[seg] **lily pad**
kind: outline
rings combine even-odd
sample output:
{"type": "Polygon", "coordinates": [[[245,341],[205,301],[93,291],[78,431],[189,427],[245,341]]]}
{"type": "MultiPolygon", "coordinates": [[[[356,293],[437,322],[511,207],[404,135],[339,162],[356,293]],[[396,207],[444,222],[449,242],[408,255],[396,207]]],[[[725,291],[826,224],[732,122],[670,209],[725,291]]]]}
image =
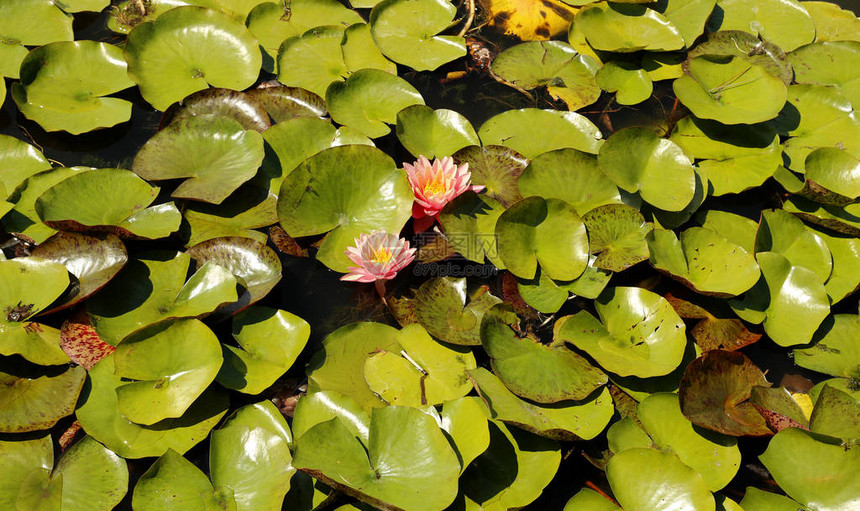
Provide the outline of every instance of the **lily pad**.
{"type": "Polygon", "coordinates": [[[616,93],[615,100],[619,105],[635,105],[648,99],[653,91],[653,83],[647,72],[635,64],[612,61],[607,63],[595,74],[596,81],[602,90],[616,93]]]}
{"type": "Polygon", "coordinates": [[[848,441],[855,439],[860,439],[860,402],[849,394],[826,384],[817,397],[809,422],[809,430],[816,433],[842,439],[848,441]]]}
{"type": "Polygon", "coordinates": [[[465,396],[473,388],[467,376],[467,371],[476,367],[474,356],[467,348],[445,346],[431,338],[420,325],[413,324],[404,327],[397,340],[402,350],[396,351],[380,351],[367,357],[364,363],[364,378],[370,390],[392,405],[401,405],[417,407],[436,405],[465,396]]]}
{"type": "MultiPolygon", "coordinates": [[[[51,169],[51,164],[37,148],[23,141],[7,135],[0,135],[0,184],[9,194],[28,178],[42,171],[51,169]]],[[[2,104],[2,96],[0,96],[0,104],[2,104]]]]}
{"type": "Polygon", "coordinates": [[[741,505],[744,511],[798,511],[800,504],[788,497],[778,494],[766,492],[753,487],[747,487],[741,505]]]}
{"type": "Polygon", "coordinates": [[[499,216],[495,229],[498,239],[500,259],[511,272],[522,278],[534,278],[539,264],[542,272],[551,278],[559,280],[572,280],[582,274],[588,264],[588,241],[583,222],[572,206],[561,200],[536,197],[529,197],[512,206],[499,216]]]}
{"type": "Polygon", "coordinates": [[[495,229],[499,216],[506,210],[502,204],[487,194],[477,194],[471,191],[467,191],[448,203],[439,215],[439,221],[443,228],[448,243],[461,255],[466,259],[480,263],[491,262],[499,269],[504,269],[504,264],[499,258],[499,247],[495,229]]]}
{"type": "Polygon", "coordinates": [[[778,78],[772,75],[763,67],[750,63],[740,57],[721,57],[704,55],[690,59],[685,75],[677,79],[673,84],[674,91],[679,100],[697,117],[715,120],[724,124],[749,124],[766,121],[777,116],[785,104],[787,97],[787,86],[778,78]]]}
{"type": "Polygon", "coordinates": [[[237,300],[236,279],[227,269],[213,264],[204,264],[186,281],[191,259],[186,253],[156,252],[130,261],[116,277],[99,293],[87,301],[87,308],[93,325],[104,341],[114,346],[134,331],[165,319],[203,316],[223,305],[237,300]]]}
{"type": "Polygon", "coordinates": [[[463,397],[444,403],[440,414],[442,421],[441,427],[453,440],[461,467],[461,476],[473,460],[486,451],[490,443],[489,423],[486,418],[478,397],[463,397]]]}
{"type": "Polygon", "coordinates": [[[571,148],[596,155],[602,143],[602,134],[598,128],[585,117],[577,113],[531,108],[516,110],[510,110],[491,117],[481,127],[478,133],[483,145],[502,145],[510,148],[531,160],[540,154],[557,149],[571,148]]]}
{"type": "Polygon", "coordinates": [[[695,174],[691,160],[680,147],[670,140],[662,139],[654,132],[645,128],[632,127],[616,131],[601,148],[598,157],[598,164],[601,170],[622,189],[632,193],[639,191],[645,201],[665,211],[681,211],[693,200],[695,192],[695,174]]]}
{"type": "Polygon", "coordinates": [[[832,271],[830,277],[825,283],[825,288],[830,298],[831,304],[835,304],[860,288],[860,239],[820,228],[813,228],[815,233],[825,242],[832,256],[832,271]]]}
{"type": "Polygon", "coordinates": [[[602,495],[588,488],[583,488],[567,502],[563,511],[617,511],[621,509],[610,500],[602,495]]]}
{"type": "Polygon", "coordinates": [[[178,230],[181,216],[173,202],[149,207],[156,198],[160,189],[151,185],[130,171],[122,169],[95,169],[71,175],[50,187],[35,200],[35,210],[40,220],[50,227],[55,229],[106,231],[148,239],[162,238],[178,230]],[[111,201],[97,200],[107,196],[112,197],[111,201]]]}
{"type": "Polygon", "coordinates": [[[798,366],[834,376],[838,376],[850,378],[860,378],[860,347],[856,343],[857,336],[860,331],[860,316],[845,314],[837,314],[826,320],[816,332],[812,339],[812,345],[807,348],[798,348],[794,350],[794,356],[795,362],[798,366]]]}
{"type": "Polygon", "coordinates": [[[488,417],[508,423],[530,432],[549,438],[559,440],[589,440],[597,436],[607,425],[614,411],[612,400],[606,388],[588,399],[581,401],[563,401],[551,404],[535,404],[521,399],[507,389],[500,379],[484,368],[468,371],[487,409],[488,417]]]}
{"type": "Polygon", "coordinates": [[[699,511],[714,509],[714,498],[701,475],[686,465],[673,454],[659,451],[655,449],[632,448],[624,451],[613,456],[606,468],[607,478],[617,500],[626,511],[648,511],[668,506],[699,511]],[[660,470],[652,470],[659,465],[660,470]]]}
{"type": "Polygon", "coordinates": [[[726,239],[715,231],[701,227],[691,227],[681,233],[680,240],[673,231],[657,230],[649,234],[650,261],[655,268],[670,275],[694,290],[700,293],[723,297],[737,296],[752,288],[760,278],[761,273],[754,257],[750,252],[726,239]]]}
{"type": "Polygon", "coordinates": [[[324,150],[306,160],[289,174],[282,183],[278,201],[278,213],[281,225],[290,236],[297,237],[320,234],[331,231],[321,244],[317,257],[320,262],[337,271],[346,272],[350,262],[344,253],[347,246],[351,246],[359,235],[375,229],[394,233],[399,232],[411,214],[413,194],[405,173],[396,168],[392,159],[376,148],[364,146],[343,146],[324,150]]]}
{"type": "Polygon", "coordinates": [[[495,199],[506,207],[516,202],[522,198],[517,185],[518,179],[529,163],[527,159],[512,149],[502,146],[489,145],[482,147],[476,145],[466,147],[456,152],[453,156],[456,163],[461,164],[468,163],[472,178],[472,184],[485,186],[485,194],[495,199]]]}
{"type": "Polygon", "coordinates": [[[848,510],[860,503],[860,473],[853,469],[860,464],[860,451],[855,448],[845,448],[818,438],[812,433],[795,428],[788,428],[778,433],[770,442],[767,449],[759,458],[772,475],[774,479],[788,495],[813,511],[836,510],[848,510]],[[803,466],[803,470],[796,469],[803,466]]]}
{"type": "Polygon", "coordinates": [[[300,35],[286,39],[281,45],[277,55],[278,71],[278,81],[289,86],[300,87],[324,97],[328,84],[343,81],[349,73],[342,51],[342,42],[344,38],[344,27],[334,25],[313,28],[300,35]]]}
{"type": "Polygon", "coordinates": [[[262,243],[245,237],[220,237],[205,241],[188,249],[186,253],[194,259],[198,267],[208,263],[217,265],[230,271],[250,295],[246,300],[240,300],[242,308],[254,303],[265,297],[277,284],[281,278],[281,263],[273,250],[262,243]]]}
{"type": "Polygon", "coordinates": [[[490,357],[493,370],[509,390],[521,397],[543,404],[554,403],[565,400],[584,400],[608,380],[604,373],[590,364],[586,359],[565,347],[563,341],[544,345],[529,337],[521,338],[510,327],[520,321],[510,307],[499,305],[485,313],[481,326],[482,345],[490,357]]]}
{"type": "Polygon", "coordinates": [[[643,5],[635,4],[601,3],[587,6],[577,14],[574,24],[584,35],[590,45],[598,50],[617,52],[633,52],[641,50],[662,51],[680,50],[686,45],[681,32],[661,14],[643,5]]]}
{"type": "Polygon", "coordinates": [[[424,105],[413,105],[398,112],[396,117],[397,125],[396,130],[397,136],[403,146],[415,157],[424,156],[429,159],[436,158],[442,158],[453,154],[462,148],[479,144],[478,137],[474,129],[466,118],[453,110],[443,109],[435,110],[424,105]]]}
{"type": "Polygon", "coordinates": [[[206,115],[230,118],[238,122],[244,129],[265,132],[271,125],[269,115],[263,105],[259,95],[255,96],[248,93],[222,88],[209,88],[194,93],[169,108],[162,117],[161,126],[165,126],[188,118],[206,115]]]}
{"type": "Polygon", "coordinates": [[[636,209],[622,204],[600,205],[586,213],[583,217],[589,236],[589,247],[591,252],[598,255],[594,262],[594,267],[615,272],[621,271],[649,258],[649,250],[646,238],[652,227],[636,209]]]}
{"type": "Polygon", "coordinates": [[[28,52],[25,46],[39,46],[58,41],[70,41],[74,39],[72,27],[73,18],[50,0],[12,0],[0,6],[0,40],[4,40],[0,48],[0,76],[19,78],[19,67],[28,52]],[[38,19],[41,23],[32,23],[32,19],[38,19]]]}
{"type": "Polygon", "coordinates": [[[334,82],[327,89],[325,98],[332,118],[335,122],[349,126],[372,138],[377,138],[388,134],[391,130],[386,124],[395,124],[398,112],[411,105],[424,104],[424,100],[418,91],[402,78],[377,69],[362,69],[352,74],[343,82],[334,82]]]}
{"type": "Polygon", "coordinates": [[[263,138],[257,131],[244,129],[239,122],[222,116],[196,116],[172,123],[149,139],[135,156],[132,166],[134,172],[148,181],[186,178],[170,195],[176,198],[184,198],[219,204],[241,185],[255,175],[264,158],[263,138]]]}
{"type": "Polygon", "coordinates": [[[822,238],[813,231],[805,226],[800,219],[782,210],[764,210],[762,214],[759,228],[757,232],[755,248],[756,252],[773,252],[782,255],[794,266],[798,266],[811,270],[824,282],[829,278],[832,271],[832,259],[827,245],[822,238]]]}
{"type": "Polygon", "coordinates": [[[787,86],[792,83],[794,76],[794,71],[787,55],[780,47],[767,40],[763,40],[748,31],[736,30],[724,30],[709,34],[707,40],[696,46],[688,53],[688,59],[703,55],[727,57],[735,57],[755,65],[760,66],[779,79],[787,86]]]}
{"type": "Polygon", "coordinates": [[[544,40],[560,35],[567,31],[577,12],[577,8],[559,0],[549,0],[545,3],[517,0],[487,0],[486,4],[488,25],[507,35],[513,36],[525,41],[544,40]]]}
{"type": "Polygon", "coordinates": [[[860,160],[843,150],[830,147],[823,147],[810,152],[804,163],[806,179],[815,183],[840,196],[834,201],[817,200],[821,202],[843,205],[849,204],[860,196],[860,160]]]}
{"type": "Polygon", "coordinates": [[[692,47],[696,39],[703,33],[705,25],[715,6],[717,0],[660,0],[655,7],[681,34],[688,48],[692,47]]]}
{"type": "Polygon", "coordinates": [[[60,41],[41,46],[28,54],[21,64],[21,81],[13,86],[12,93],[19,108],[24,115],[38,123],[48,131],[66,130],[74,135],[100,128],[109,127],[129,120],[131,115],[131,103],[121,99],[104,97],[135,85],[129,78],[121,49],[115,46],[94,41],[60,41]]]}
{"type": "Polygon", "coordinates": [[[734,351],[712,350],[693,361],[687,368],[678,391],[682,413],[692,422],[698,426],[732,436],[750,435],[755,436],[771,435],[771,431],[767,426],[764,419],[749,400],[751,391],[754,386],[769,387],[770,383],[765,378],[763,373],[742,353],[734,351]]]}
{"type": "Polygon", "coordinates": [[[292,438],[288,425],[276,407],[269,400],[244,406],[229,418],[221,428],[212,432],[209,457],[210,475],[213,485],[220,489],[225,488],[232,492],[237,511],[249,511],[280,508],[290,487],[290,478],[297,470],[291,466],[292,459],[289,448],[292,438]]]}
{"type": "Polygon", "coordinates": [[[457,10],[451,3],[444,0],[383,0],[375,5],[370,15],[369,22],[374,42],[386,56],[396,62],[413,68],[418,71],[431,71],[466,54],[465,40],[460,36],[445,36],[435,35],[447,28],[454,19],[457,10]]]}
{"type": "Polygon", "coordinates": [[[0,370],[0,419],[0,433],[17,433],[42,430],[51,428],[61,419],[73,413],[86,376],[86,371],[81,367],[68,367],[61,371],[53,370],[40,370],[38,375],[23,368],[8,367],[8,361],[0,370]]]}
{"type": "Polygon", "coordinates": [[[741,30],[749,32],[775,44],[787,52],[793,51],[799,47],[812,42],[815,36],[815,26],[812,19],[801,3],[796,0],[718,0],[718,6],[724,14],[718,18],[711,18],[712,24],[708,26],[713,30],[741,30]]]}
{"type": "Polygon", "coordinates": [[[292,423],[292,431],[295,438],[299,438],[312,427],[335,418],[341,421],[362,443],[366,444],[369,437],[370,413],[364,409],[352,398],[337,391],[314,391],[300,398],[296,406],[292,423]]]}
{"type": "Polygon", "coordinates": [[[129,34],[125,51],[129,77],[139,85],[142,96],[158,110],[164,110],[172,103],[182,99],[190,94],[211,86],[242,90],[252,85],[257,78],[262,64],[262,58],[257,41],[244,26],[227,15],[205,8],[193,6],[182,6],[165,12],[154,21],[140,24],[129,34]]]}
{"type": "Polygon", "coordinates": [[[416,318],[431,335],[445,342],[461,345],[481,345],[480,331],[482,318],[486,312],[501,300],[493,295],[484,287],[472,294],[467,294],[467,279],[445,277],[430,280],[422,284],[415,295],[414,308],[416,318]]]}
{"type": "Polygon", "coordinates": [[[170,449],[183,453],[206,438],[211,430],[227,412],[229,401],[227,394],[216,391],[205,392],[180,418],[166,420],[152,426],[143,426],[130,421],[119,412],[116,390],[125,383],[114,372],[114,355],[112,354],[99,361],[89,372],[88,381],[75,412],[78,420],[86,432],[114,452],[125,458],[140,458],[162,455],[170,449]]]}
{"type": "Polygon", "coordinates": [[[274,121],[278,123],[298,117],[312,117],[321,118],[327,115],[325,101],[318,95],[301,88],[282,86],[275,81],[276,85],[264,84],[258,88],[245,93],[249,96],[260,102],[274,121]]]}
{"type": "Polygon", "coordinates": [[[372,411],[369,438],[366,445],[352,435],[338,418],[316,425],[297,439],[293,460],[294,466],[359,499],[377,506],[395,506],[399,508],[432,511],[445,509],[456,497],[460,466],[456,455],[434,419],[417,409],[410,407],[390,406],[372,411]]]}
{"type": "Polygon", "coordinates": [[[212,484],[201,470],[174,450],[169,449],[139,478],[133,493],[132,504],[137,511],[158,511],[165,509],[180,507],[184,509],[195,510],[223,509],[230,510],[236,509],[232,496],[215,490],[212,484]]]}
{"type": "Polygon", "coordinates": [[[64,303],[65,308],[83,300],[103,287],[119,272],[128,260],[127,251],[121,240],[112,234],[92,236],[71,232],[59,232],[35,248],[30,255],[35,257],[54,261],[64,265],[69,272],[77,278],[78,291],[76,295],[64,303]]]}
{"type": "Polygon", "coordinates": [[[853,236],[860,236],[860,205],[855,203],[844,206],[836,206],[819,204],[799,196],[794,195],[789,197],[784,205],[785,210],[811,223],[845,234],[853,236]]]}
{"type": "Polygon", "coordinates": [[[49,260],[32,257],[0,261],[0,332],[0,354],[5,355],[19,354],[31,362],[43,365],[63,364],[68,362],[68,358],[59,346],[59,333],[55,328],[26,321],[31,317],[45,309],[55,301],[66,289],[69,284],[68,271],[62,264],[49,260]]]}
{"type": "Polygon", "coordinates": [[[115,347],[104,342],[89,322],[88,316],[84,313],[76,313],[64,322],[60,331],[60,346],[70,359],[75,363],[89,370],[101,359],[114,352],[115,347]]]}
{"type": "Polygon", "coordinates": [[[837,4],[821,1],[807,1],[802,4],[812,18],[816,28],[816,42],[849,40],[860,41],[860,22],[854,12],[847,9],[843,9],[837,4]]]}
{"type": "Polygon", "coordinates": [[[555,337],[570,343],[585,351],[605,369],[621,376],[633,375],[644,378],[668,374],[681,363],[686,345],[685,325],[667,300],[652,292],[634,287],[616,287],[605,290],[594,304],[600,320],[585,311],[562,318],[555,325],[555,337]]]}
{"type": "Polygon", "coordinates": [[[563,100],[572,112],[593,103],[599,98],[601,92],[595,80],[595,74],[599,68],[599,62],[587,55],[580,54],[569,45],[560,41],[532,41],[513,46],[500,53],[492,62],[493,72],[498,76],[525,89],[533,89],[544,86],[552,96],[563,100]]]}
{"type": "Polygon", "coordinates": [[[518,181],[519,192],[524,196],[538,196],[563,200],[576,209],[577,213],[581,216],[599,206],[607,204],[621,204],[621,198],[617,187],[598,166],[598,160],[594,155],[573,149],[559,149],[540,154],[530,161],[518,181]]]}
{"type": "Polygon", "coordinates": [[[162,322],[134,333],[118,344],[114,356],[115,374],[127,381],[116,389],[119,410],[130,421],[143,425],[152,425],[164,419],[181,417],[191,405],[214,379],[222,363],[221,351],[216,335],[197,319],[180,319],[162,322]]]}
{"type": "Polygon", "coordinates": [[[690,116],[679,121],[669,140],[677,144],[690,156],[698,160],[697,167],[706,170],[710,186],[709,195],[718,196],[733,193],[738,193],[751,188],[761,186],[768,177],[772,176],[782,162],[782,148],[777,134],[773,128],[766,124],[751,124],[726,125],[690,116]]]}

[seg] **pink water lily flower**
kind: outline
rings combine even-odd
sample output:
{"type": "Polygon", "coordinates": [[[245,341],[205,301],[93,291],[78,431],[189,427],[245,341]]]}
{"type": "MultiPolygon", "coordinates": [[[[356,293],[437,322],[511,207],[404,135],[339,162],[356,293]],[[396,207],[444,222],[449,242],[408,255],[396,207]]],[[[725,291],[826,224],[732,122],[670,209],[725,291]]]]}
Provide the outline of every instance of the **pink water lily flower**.
{"type": "Polygon", "coordinates": [[[432,164],[426,157],[420,156],[418,160],[412,164],[404,163],[404,167],[416,198],[413,207],[414,228],[415,232],[422,232],[431,226],[447,203],[468,190],[478,192],[484,189],[484,186],[471,186],[471,174],[468,170],[468,163],[458,166],[454,162],[453,158],[449,157],[434,160],[432,164]]]}
{"type": "Polygon", "coordinates": [[[345,281],[370,282],[393,279],[399,271],[408,265],[414,260],[416,249],[411,248],[407,240],[400,238],[396,235],[374,230],[370,234],[364,233],[355,239],[355,247],[348,247],[345,252],[349,259],[358,266],[348,268],[349,273],[340,278],[345,281]]]}

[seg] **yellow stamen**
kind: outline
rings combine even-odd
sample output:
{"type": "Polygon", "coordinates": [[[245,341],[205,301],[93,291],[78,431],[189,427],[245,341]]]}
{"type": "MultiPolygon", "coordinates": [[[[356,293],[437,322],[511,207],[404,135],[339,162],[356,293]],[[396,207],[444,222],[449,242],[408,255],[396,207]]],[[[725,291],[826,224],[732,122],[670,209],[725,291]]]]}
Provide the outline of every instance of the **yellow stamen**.
{"type": "Polygon", "coordinates": [[[380,264],[384,264],[388,262],[392,259],[392,254],[386,247],[382,247],[377,250],[372,250],[372,254],[370,258],[372,262],[380,264]]]}
{"type": "Polygon", "coordinates": [[[431,196],[445,193],[447,190],[444,180],[443,175],[437,174],[433,179],[433,180],[426,184],[423,190],[425,196],[431,196]]]}

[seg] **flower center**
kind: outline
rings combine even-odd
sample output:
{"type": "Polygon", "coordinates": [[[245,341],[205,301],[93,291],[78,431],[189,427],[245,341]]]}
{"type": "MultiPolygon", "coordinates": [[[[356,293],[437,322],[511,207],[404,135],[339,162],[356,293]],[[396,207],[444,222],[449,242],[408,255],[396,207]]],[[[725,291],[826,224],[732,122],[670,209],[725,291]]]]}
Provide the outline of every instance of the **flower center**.
{"type": "Polygon", "coordinates": [[[373,263],[382,264],[388,263],[392,258],[392,254],[386,247],[382,247],[377,250],[372,250],[370,259],[373,263]]]}
{"type": "Polygon", "coordinates": [[[443,194],[447,191],[447,188],[442,177],[443,176],[436,176],[433,180],[426,185],[423,189],[425,196],[433,196],[443,194]]]}

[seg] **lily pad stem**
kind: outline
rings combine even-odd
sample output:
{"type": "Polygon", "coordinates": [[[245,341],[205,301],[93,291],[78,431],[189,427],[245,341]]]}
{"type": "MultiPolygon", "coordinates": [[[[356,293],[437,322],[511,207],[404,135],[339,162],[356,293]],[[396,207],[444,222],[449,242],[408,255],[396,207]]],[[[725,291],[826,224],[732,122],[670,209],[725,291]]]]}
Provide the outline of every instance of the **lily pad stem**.
{"type": "Polygon", "coordinates": [[[466,0],[466,3],[468,11],[468,15],[465,24],[457,35],[459,37],[463,37],[471,27],[474,20],[475,12],[475,0],[466,0]]]}
{"type": "Polygon", "coordinates": [[[387,302],[385,296],[385,279],[380,279],[375,281],[375,288],[383,303],[387,306],[387,302]]]}

